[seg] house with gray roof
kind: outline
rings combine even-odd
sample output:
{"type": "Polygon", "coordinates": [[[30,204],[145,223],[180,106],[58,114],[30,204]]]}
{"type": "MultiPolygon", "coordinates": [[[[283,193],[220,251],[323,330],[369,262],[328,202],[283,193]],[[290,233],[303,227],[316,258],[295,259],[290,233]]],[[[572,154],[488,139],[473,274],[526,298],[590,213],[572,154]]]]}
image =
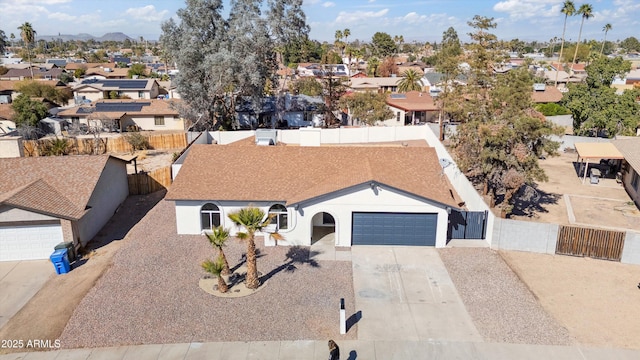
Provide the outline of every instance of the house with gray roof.
{"type": "Polygon", "coordinates": [[[76,156],[0,158],[0,230],[0,261],[39,259],[47,259],[57,244],[64,241],[73,242],[76,248],[86,245],[108,221],[120,205],[128,196],[126,161],[107,155],[89,156],[76,156]]]}
{"type": "Polygon", "coordinates": [[[119,97],[127,97],[131,99],[156,99],[160,93],[160,87],[158,83],[155,79],[97,79],[87,79],[76,85],[73,89],[74,98],[77,104],[104,99],[109,99],[112,92],[119,97]]]}

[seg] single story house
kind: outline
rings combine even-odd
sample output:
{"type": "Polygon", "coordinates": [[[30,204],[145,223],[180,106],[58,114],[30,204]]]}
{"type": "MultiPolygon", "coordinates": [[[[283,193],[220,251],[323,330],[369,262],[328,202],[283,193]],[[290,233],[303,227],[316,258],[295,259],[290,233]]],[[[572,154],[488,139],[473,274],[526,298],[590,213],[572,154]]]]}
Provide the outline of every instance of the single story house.
{"type": "Polygon", "coordinates": [[[49,69],[46,67],[33,65],[32,68],[20,69],[9,69],[4,75],[0,75],[0,81],[13,80],[37,79],[52,80],[59,79],[62,73],[67,71],[63,69],[55,67],[49,69]]]}
{"type": "Polygon", "coordinates": [[[432,96],[428,92],[411,91],[404,93],[392,93],[387,96],[386,103],[395,115],[393,119],[385,121],[383,125],[390,126],[402,126],[437,121],[439,109],[432,96]]]}
{"type": "Polygon", "coordinates": [[[125,161],[106,155],[96,156],[72,156],[0,158],[0,239],[0,261],[39,259],[47,259],[54,250],[54,246],[63,241],[72,241],[77,248],[86,245],[108,221],[120,205],[128,197],[128,185],[125,161]]]}
{"type": "Polygon", "coordinates": [[[631,137],[612,140],[612,143],[624,157],[621,168],[622,180],[624,187],[629,195],[640,209],[640,137],[631,137]]]}
{"type": "Polygon", "coordinates": [[[534,103],[538,104],[545,103],[558,103],[562,100],[563,96],[562,92],[554,86],[544,84],[540,83],[541,84],[534,84],[532,95],[532,99],[534,103]]]}
{"type": "Polygon", "coordinates": [[[179,113],[173,106],[178,100],[137,99],[137,100],[126,99],[110,100],[104,99],[96,101],[92,104],[67,109],[58,113],[57,116],[68,121],[73,125],[83,124],[90,127],[95,126],[123,131],[129,127],[134,126],[141,130],[184,130],[184,122],[179,113]]]}
{"type": "Polygon", "coordinates": [[[272,226],[262,234],[268,246],[274,244],[267,233],[278,231],[285,239],[277,244],[298,245],[311,245],[323,235],[334,233],[335,246],[346,247],[353,245],[412,245],[444,247],[447,241],[448,213],[462,202],[442,171],[435,149],[427,146],[408,147],[344,146],[316,147],[294,146],[247,146],[241,149],[236,146],[193,144],[165,198],[175,203],[177,234],[198,234],[220,225],[229,228],[233,236],[239,229],[228,218],[229,214],[247,206],[254,206],[273,216],[272,226]]]}
{"type": "Polygon", "coordinates": [[[128,74],[129,68],[103,68],[97,67],[99,68],[95,68],[87,69],[84,76],[85,79],[97,79],[101,80],[110,79],[128,79],[128,74]]]}
{"type": "Polygon", "coordinates": [[[158,83],[155,79],[121,79],[117,80],[109,79],[86,79],[73,88],[74,98],[77,104],[82,104],[87,100],[91,102],[102,99],[109,99],[112,91],[119,97],[127,96],[131,99],[155,99],[159,96],[160,87],[158,83]]]}
{"type": "Polygon", "coordinates": [[[374,91],[380,93],[393,92],[397,92],[398,82],[402,79],[399,77],[367,77],[357,78],[351,77],[349,84],[349,88],[356,92],[361,92],[374,91]]]}

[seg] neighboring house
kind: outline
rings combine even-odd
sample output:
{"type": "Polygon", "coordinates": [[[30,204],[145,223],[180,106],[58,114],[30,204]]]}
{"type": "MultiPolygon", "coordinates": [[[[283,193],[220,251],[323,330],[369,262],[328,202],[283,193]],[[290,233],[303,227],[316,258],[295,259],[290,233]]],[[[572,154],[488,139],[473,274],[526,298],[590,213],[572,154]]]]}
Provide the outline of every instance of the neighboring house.
{"type": "Polygon", "coordinates": [[[413,70],[417,72],[418,74],[423,75],[426,67],[428,66],[424,63],[419,61],[416,61],[412,62],[404,62],[400,64],[398,64],[398,76],[402,76],[403,73],[409,70],[413,70]]]}
{"type": "Polygon", "coordinates": [[[305,95],[292,95],[287,93],[280,97],[263,97],[260,111],[256,113],[250,99],[246,99],[236,105],[236,111],[239,127],[245,129],[251,129],[261,127],[271,127],[274,125],[278,128],[296,128],[314,125],[320,125],[324,107],[324,100],[320,97],[313,97],[305,95]],[[282,113],[278,114],[278,101],[282,101],[281,107],[282,113]]]}
{"type": "MultiPolygon", "coordinates": [[[[286,238],[283,244],[309,246],[327,233],[333,233],[335,246],[368,245],[414,245],[444,247],[447,241],[448,211],[458,207],[460,199],[442,171],[435,149],[426,146],[420,147],[331,146],[326,147],[284,146],[247,146],[241,150],[234,146],[193,144],[165,199],[175,202],[177,234],[199,234],[213,226],[224,225],[234,234],[239,230],[228,218],[228,214],[248,206],[255,206],[274,216],[273,224],[266,232],[278,232],[286,238]],[[215,181],[210,181],[206,174],[215,170],[215,181]]],[[[265,236],[265,241],[272,245],[269,236],[265,236]]]]}
{"type": "Polygon", "coordinates": [[[65,65],[65,69],[69,72],[73,72],[78,69],[84,69],[86,70],[94,68],[112,68],[110,69],[116,68],[117,64],[113,63],[97,63],[75,62],[70,62],[65,65]]]}
{"type": "MultiPolygon", "coordinates": [[[[5,104],[10,103],[20,94],[17,90],[18,85],[23,83],[23,80],[2,80],[0,83],[0,104],[5,104]]],[[[40,83],[49,85],[55,87],[59,89],[63,89],[67,88],[67,85],[58,80],[36,80],[40,83]]]]}
{"type": "Polygon", "coordinates": [[[98,67],[96,68],[87,69],[84,76],[85,79],[97,79],[101,80],[108,79],[127,79],[129,68],[110,68],[106,67],[104,68],[98,67]]]}
{"type": "Polygon", "coordinates": [[[436,104],[433,97],[428,93],[415,91],[411,91],[406,93],[395,93],[387,95],[386,103],[394,114],[394,118],[383,122],[387,126],[399,126],[410,125],[429,122],[435,122],[438,117],[439,109],[436,104]]]}
{"type": "Polygon", "coordinates": [[[140,130],[184,130],[184,121],[179,115],[178,111],[173,106],[177,100],[159,100],[155,99],[143,100],[129,100],[125,99],[113,100],[99,100],[92,104],[68,109],[59,112],[57,116],[68,121],[74,126],[82,124],[92,127],[96,126],[100,128],[111,129],[111,128],[123,131],[132,126],[136,127],[140,130]]]}
{"type": "Polygon", "coordinates": [[[612,143],[624,157],[622,168],[622,181],[627,192],[634,202],[640,209],[640,137],[636,137],[634,138],[626,138],[613,140],[612,143]]]}
{"type": "Polygon", "coordinates": [[[556,80],[560,88],[566,88],[567,83],[580,83],[584,80],[585,76],[571,75],[565,71],[544,70],[543,76],[546,80],[546,84],[555,84],[556,80]]]}
{"type": "Polygon", "coordinates": [[[380,93],[393,92],[397,92],[398,82],[402,79],[399,77],[368,77],[356,78],[352,77],[350,80],[349,86],[353,91],[357,92],[361,92],[374,91],[380,93]]]}
{"type": "Polygon", "coordinates": [[[533,102],[537,104],[544,103],[557,103],[561,101],[563,97],[563,95],[558,88],[550,85],[540,84],[534,84],[533,88],[532,97],[533,102]]]}
{"type": "MultiPolygon", "coordinates": [[[[33,79],[55,80],[60,78],[60,75],[66,70],[55,67],[48,69],[45,67],[37,66],[33,66],[33,79]]],[[[9,69],[4,75],[0,75],[0,80],[19,80],[32,79],[31,71],[30,67],[25,69],[9,69]]]]}
{"type": "Polygon", "coordinates": [[[89,156],[23,157],[19,158],[0,159],[0,240],[0,261],[39,259],[48,259],[57,244],[64,241],[72,241],[77,248],[86,245],[108,221],[120,205],[128,197],[128,185],[125,161],[107,155],[89,156]]]}
{"type": "Polygon", "coordinates": [[[342,76],[347,77],[350,73],[348,68],[346,64],[329,64],[307,63],[299,63],[296,71],[300,77],[314,76],[317,77],[328,75],[335,76],[342,76]]]}
{"type": "Polygon", "coordinates": [[[118,97],[127,96],[131,99],[156,99],[159,94],[159,83],[154,79],[123,79],[119,80],[103,79],[88,79],[83,81],[73,88],[74,98],[77,104],[82,104],[85,100],[92,101],[103,99],[109,99],[113,91],[118,97]]]}

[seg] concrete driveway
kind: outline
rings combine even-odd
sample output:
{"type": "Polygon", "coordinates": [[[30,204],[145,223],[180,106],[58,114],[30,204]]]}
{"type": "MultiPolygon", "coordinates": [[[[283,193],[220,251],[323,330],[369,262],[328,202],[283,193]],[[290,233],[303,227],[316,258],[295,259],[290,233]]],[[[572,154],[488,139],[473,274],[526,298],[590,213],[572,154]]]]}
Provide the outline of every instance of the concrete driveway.
{"type": "Polygon", "coordinates": [[[462,341],[479,342],[483,341],[465,308],[435,248],[421,247],[353,246],[351,250],[356,311],[361,311],[361,317],[358,321],[358,340],[446,341],[462,341]]]}
{"type": "Polygon", "coordinates": [[[0,329],[38,292],[43,285],[55,272],[53,266],[49,260],[31,260],[27,261],[12,261],[0,262],[0,329]]]}

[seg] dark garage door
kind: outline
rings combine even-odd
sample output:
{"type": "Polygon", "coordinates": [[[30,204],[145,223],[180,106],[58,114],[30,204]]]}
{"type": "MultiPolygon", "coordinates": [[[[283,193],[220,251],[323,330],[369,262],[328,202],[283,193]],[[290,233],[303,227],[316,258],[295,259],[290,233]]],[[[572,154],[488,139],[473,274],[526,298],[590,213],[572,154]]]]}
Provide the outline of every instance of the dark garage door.
{"type": "Polygon", "coordinates": [[[437,223],[437,214],[427,213],[377,213],[355,212],[352,215],[352,245],[401,245],[424,246],[435,246],[437,223]]]}

